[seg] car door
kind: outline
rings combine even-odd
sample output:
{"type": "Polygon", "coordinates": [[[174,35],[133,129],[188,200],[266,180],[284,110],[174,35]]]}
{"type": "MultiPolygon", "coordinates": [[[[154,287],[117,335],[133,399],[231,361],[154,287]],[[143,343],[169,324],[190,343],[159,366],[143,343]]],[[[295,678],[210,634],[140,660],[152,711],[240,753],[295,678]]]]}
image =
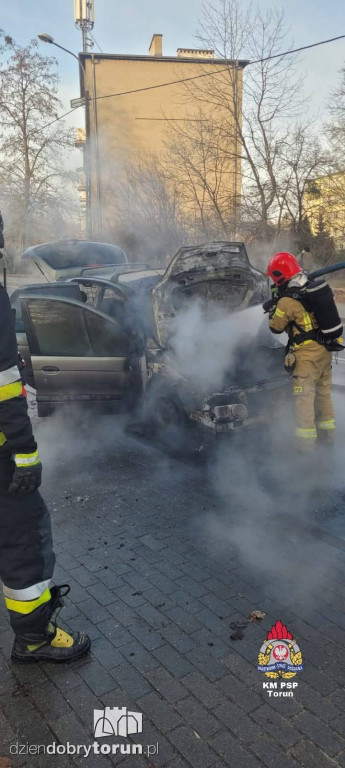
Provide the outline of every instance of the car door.
{"type": "Polygon", "coordinates": [[[15,313],[15,327],[18,350],[26,365],[25,376],[27,383],[33,387],[35,386],[34,381],[28,342],[22,317],[20,298],[26,294],[35,295],[43,295],[56,296],[79,300],[81,300],[81,294],[79,285],[70,283],[61,283],[52,284],[36,284],[27,286],[23,286],[15,290],[10,297],[11,306],[15,313]]]}
{"type": "Polygon", "coordinates": [[[21,298],[22,315],[27,335],[36,390],[39,415],[43,415],[52,409],[71,402],[86,403],[114,403],[125,398],[138,383],[135,379],[137,367],[133,362],[133,344],[129,334],[123,329],[117,321],[92,308],[68,299],[31,296],[21,298]]]}

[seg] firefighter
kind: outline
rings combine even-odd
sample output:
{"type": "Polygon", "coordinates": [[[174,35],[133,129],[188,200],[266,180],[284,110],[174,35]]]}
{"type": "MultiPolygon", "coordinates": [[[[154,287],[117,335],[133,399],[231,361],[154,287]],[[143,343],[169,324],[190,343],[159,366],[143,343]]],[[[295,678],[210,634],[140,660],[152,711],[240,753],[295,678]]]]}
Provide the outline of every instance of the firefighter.
{"type": "MultiPolygon", "coordinates": [[[[333,295],[328,285],[324,282],[309,284],[308,277],[292,254],[283,252],[275,254],[269,262],[266,274],[272,279],[275,285],[275,294],[264,306],[264,310],[269,312],[269,326],[273,333],[288,332],[289,340],[286,359],[286,367],[292,375],[295,416],[295,437],[297,450],[304,453],[312,452],[317,439],[332,446],[334,438],[335,421],[331,395],[332,376],[331,367],[333,347],[320,330],[313,308],[313,287],[315,296],[322,289],[328,298],[321,308],[325,317],[325,306],[329,308],[329,316],[335,311],[339,322],[335,333],[341,333],[342,327],[334,302],[333,295]]],[[[335,321],[332,321],[334,327],[330,329],[334,337],[335,321]]],[[[323,322],[323,328],[328,322],[323,322]]]]}
{"type": "Polygon", "coordinates": [[[55,561],[52,543],[50,515],[38,491],[41,481],[41,464],[27,409],[26,395],[19,369],[14,320],[7,293],[0,283],[0,577],[2,581],[5,601],[15,636],[11,657],[15,660],[26,662],[49,660],[60,662],[73,660],[87,652],[90,646],[90,639],[81,632],[70,634],[56,626],[56,613],[63,604],[62,597],[70,591],[67,585],[50,587],[55,561]]]}

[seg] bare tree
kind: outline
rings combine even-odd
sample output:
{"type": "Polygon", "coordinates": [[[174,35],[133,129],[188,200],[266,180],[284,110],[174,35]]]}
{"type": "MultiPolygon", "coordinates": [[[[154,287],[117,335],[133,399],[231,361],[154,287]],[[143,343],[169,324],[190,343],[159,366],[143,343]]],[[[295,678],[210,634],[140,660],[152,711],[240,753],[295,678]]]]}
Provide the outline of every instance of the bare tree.
{"type": "Polygon", "coordinates": [[[155,156],[147,154],[134,162],[124,161],[109,178],[107,186],[106,202],[103,213],[108,238],[120,243],[133,260],[164,264],[167,256],[173,255],[180,245],[188,239],[186,224],[181,208],[178,192],[169,182],[163,169],[155,156]]]}
{"type": "Polygon", "coordinates": [[[345,153],[344,149],[345,143],[345,64],[340,72],[340,81],[337,86],[331,94],[330,99],[329,108],[331,119],[327,127],[327,133],[331,144],[333,157],[334,167],[336,171],[343,171],[345,167],[345,153]]]}
{"type": "Polygon", "coordinates": [[[321,164],[321,156],[308,140],[309,125],[296,127],[296,121],[305,106],[300,81],[296,74],[294,58],[279,55],[281,51],[288,48],[283,11],[272,10],[265,12],[251,6],[245,9],[239,0],[219,0],[214,3],[204,5],[198,38],[204,47],[214,50],[217,57],[226,61],[224,67],[219,67],[217,74],[187,82],[185,86],[192,104],[196,102],[198,121],[186,122],[184,129],[173,127],[171,144],[172,166],[175,183],[184,188],[183,195],[195,203],[201,217],[206,206],[208,218],[218,221],[220,231],[232,235],[245,226],[249,230],[251,221],[257,238],[267,240],[278,237],[288,218],[294,222],[301,218],[304,178],[321,164]],[[299,143],[296,149],[292,144],[293,133],[299,143]],[[242,176],[242,196],[238,181],[242,176]],[[252,62],[249,67],[244,66],[248,59],[252,62]]]}
{"type": "Polygon", "coordinates": [[[22,249],[26,247],[29,238],[33,236],[39,220],[58,207],[62,210],[70,205],[67,189],[71,174],[64,170],[64,155],[73,145],[73,139],[70,131],[66,131],[62,124],[56,120],[61,105],[57,96],[58,77],[54,69],[56,63],[55,59],[41,56],[37,51],[36,40],[23,47],[18,45],[0,29],[0,176],[2,189],[7,205],[9,216],[15,223],[18,234],[18,244],[22,249]]]}
{"type": "Polygon", "coordinates": [[[167,176],[177,190],[188,219],[191,232],[207,239],[230,237],[235,235],[234,192],[231,181],[233,174],[231,159],[231,136],[225,136],[222,127],[212,119],[208,119],[201,110],[181,125],[170,119],[168,150],[164,165],[167,176]]]}

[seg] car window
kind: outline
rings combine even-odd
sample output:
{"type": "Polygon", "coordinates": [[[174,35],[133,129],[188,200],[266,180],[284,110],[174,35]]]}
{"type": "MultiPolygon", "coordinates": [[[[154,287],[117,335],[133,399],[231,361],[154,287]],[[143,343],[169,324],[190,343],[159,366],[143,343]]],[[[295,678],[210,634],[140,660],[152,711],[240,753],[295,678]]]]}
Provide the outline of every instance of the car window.
{"type": "Polygon", "coordinates": [[[121,265],[127,263],[127,259],[124,253],[120,247],[114,245],[102,243],[83,241],[60,241],[62,242],[51,243],[35,247],[30,250],[30,254],[33,258],[36,255],[40,257],[53,269],[65,269],[75,267],[95,266],[104,264],[121,265]]]}
{"type": "Polygon", "coordinates": [[[17,333],[25,333],[25,328],[22,316],[20,297],[26,294],[44,294],[55,295],[68,298],[72,298],[78,300],[82,300],[79,285],[70,283],[69,285],[53,284],[45,285],[47,284],[29,286],[30,285],[17,289],[11,294],[10,299],[12,309],[14,309],[16,314],[15,329],[17,333]]]}
{"type": "Polygon", "coordinates": [[[41,299],[28,300],[28,306],[32,323],[33,323],[38,345],[38,354],[45,356],[92,356],[92,350],[85,323],[83,307],[78,307],[68,303],[41,299]]]}
{"type": "Polygon", "coordinates": [[[129,343],[128,337],[117,323],[113,322],[91,312],[86,311],[85,314],[92,352],[93,355],[103,357],[124,355],[128,353],[129,343]]]}

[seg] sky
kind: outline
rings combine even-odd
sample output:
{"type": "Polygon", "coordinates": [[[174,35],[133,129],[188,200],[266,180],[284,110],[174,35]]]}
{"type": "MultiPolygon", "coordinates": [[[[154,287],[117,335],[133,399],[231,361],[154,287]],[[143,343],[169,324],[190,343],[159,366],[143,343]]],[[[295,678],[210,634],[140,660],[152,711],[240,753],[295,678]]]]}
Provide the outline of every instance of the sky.
{"type": "MultiPolygon", "coordinates": [[[[196,33],[203,0],[109,0],[95,0],[95,23],[93,34],[102,51],[108,53],[147,54],[153,32],[163,34],[163,54],[175,55],[177,47],[197,47],[196,33]]],[[[20,44],[24,44],[41,32],[46,32],[52,35],[57,42],[76,53],[81,49],[81,34],[74,26],[74,0],[0,0],[0,16],[2,28],[20,44]]],[[[290,29],[290,38],[296,47],[339,35],[345,34],[345,0],[332,0],[331,5],[322,0],[285,0],[284,6],[287,23],[290,29]]],[[[312,108],[324,118],[329,93],[339,79],[339,71],[345,60],[345,39],[304,53],[299,65],[299,71],[303,78],[305,92],[312,95],[312,108]]],[[[56,56],[59,64],[60,86],[60,96],[65,110],[69,109],[69,100],[78,96],[79,88],[77,62],[66,53],[40,42],[40,52],[56,56]]],[[[70,118],[72,125],[84,124],[81,109],[70,118]]],[[[260,0],[260,9],[281,5],[267,0],[260,0]]]]}

